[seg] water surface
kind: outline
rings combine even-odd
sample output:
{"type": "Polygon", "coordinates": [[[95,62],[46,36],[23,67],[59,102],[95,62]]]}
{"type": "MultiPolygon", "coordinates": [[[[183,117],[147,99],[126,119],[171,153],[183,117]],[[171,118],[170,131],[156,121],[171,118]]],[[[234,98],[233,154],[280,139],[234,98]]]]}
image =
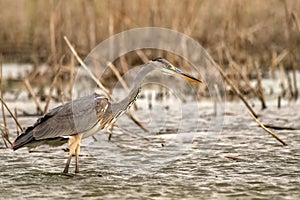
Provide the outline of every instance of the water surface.
{"type": "MultiPolygon", "coordinates": [[[[120,127],[128,129],[132,132],[118,128],[114,129],[112,138],[109,142],[106,134],[102,132],[95,135],[97,142],[92,137],[84,140],[82,146],[82,155],[80,159],[80,173],[75,175],[73,162],[70,168],[70,176],[61,175],[68,153],[62,150],[65,146],[57,148],[39,147],[29,154],[27,149],[21,149],[15,152],[9,149],[0,148],[0,189],[1,199],[22,199],[26,198],[43,199],[80,199],[84,198],[97,199],[146,199],[243,199],[248,198],[271,199],[299,199],[300,175],[300,116],[298,112],[299,104],[283,104],[281,109],[277,109],[275,104],[264,111],[260,111],[262,121],[280,126],[294,127],[298,130],[285,130],[275,131],[278,136],[289,145],[284,147],[272,137],[259,128],[251,118],[242,104],[236,102],[226,103],[226,113],[222,132],[214,136],[210,145],[206,145],[209,129],[214,112],[212,105],[203,103],[200,107],[201,112],[193,112],[196,104],[192,102],[181,105],[183,110],[189,111],[180,115],[172,109],[153,106],[152,110],[144,109],[137,110],[135,114],[138,119],[143,120],[152,131],[146,134],[137,127],[125,116],[120,119],[118,123],[120,127]],[[194,140],[188,140],[191,133],[194,140]],[[185,121],[179,127],[179,121],[185,121]],[[175,137],[181,134],[185,137],[175,137]]],[[[19,117],[22,125],[30,125],[35,122],[36,117],[19,117]]],[[[16,126],[9,119],[12,135],[16,126]]]]}

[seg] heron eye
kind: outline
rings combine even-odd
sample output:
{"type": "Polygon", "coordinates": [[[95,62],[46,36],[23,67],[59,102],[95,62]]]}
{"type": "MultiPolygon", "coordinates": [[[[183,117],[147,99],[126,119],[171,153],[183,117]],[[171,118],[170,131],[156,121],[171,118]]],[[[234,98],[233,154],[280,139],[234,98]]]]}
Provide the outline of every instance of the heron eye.
{"type": "Polygon", "coordinates": [[[168,68],[174,71],[175,69],[176,68],[172,65],[168,65],[168,68]]]}

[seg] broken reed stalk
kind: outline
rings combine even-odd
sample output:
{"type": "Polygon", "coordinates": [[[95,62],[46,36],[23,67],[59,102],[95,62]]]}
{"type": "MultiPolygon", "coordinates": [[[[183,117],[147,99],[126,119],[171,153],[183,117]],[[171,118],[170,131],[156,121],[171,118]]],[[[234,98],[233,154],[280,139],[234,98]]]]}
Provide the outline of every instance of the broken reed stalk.
{"type": "MultiPolygon", "coordinates": [[[[9,134],[9,129],[7,127],[7,123],[5,114],[4,107],[3,103],[1,103],[2,117],[3,118],[4,132],[3,131],[2,138],[4,143],[7,149],[8,147],[8,146],[5,140],[5,138],[7,138],[9,134]]],[[[0,56],[1,61],[0,59],[0,98],[2,99],[3,96],[2,91],[2,53],[0,56]]]]}
{"type": "MultiPolygon", "coordinates": [[[[114,101],[116,101],[116,100],[111,94],[110,96],[109,90],[104,87],[103,85],[94,75],[89,69],[78,55],[74,48],[71,44],[66,36],[64,36],[64,40],[65,40],[68,46],[74,55],[75,57],[84,69],[88,72],[90,76],[101,89],[105,92],[108,97],[114,101]]],[[[126,115],[136,124],[146,132],[149,132],[149,129],[147,128],[141,123],[136,119],[134,117],[130,112],[127,112],[126,115]]]]}
{"type": "Polygon", "coordinates": [[[270,128],[276,130],[300,130],[299,128],[295,127],[280,126],[278,126],[270,124],[264,124],[265,127],[270,128]]]}
{"type": "Polygon", "coordinates": [[[242,101],[251,113],[256,117],[258,116],[254,111],[246,100],[243,96],[239,90],[227,76],[223,70],[219,65],[215,64],[216,68],[217,68],[221,75],[225,80],[232,88],[234,92],[242,101]]]}
{"type": "Polygon", "coordinates": [[[257,80],[258,90],[259,98],[261,102],[262,106],[262,110],[267,108],[264,94],[262,84],[262,79],[261,72],[260,70],[257,62],[255,62],[254,65],[255,65],[255,69],[257,74],[257,80]]]}
{"type": "Polygon", "coordinates": [[[72,53],[70,62],[69,66],[70,64],[70,68],[69,72],[70,74],[69,87],[70,85],[69,92],[69,97],[72,97],[72,91],[73,93],[72,89],[74,85],[75,80],[74,76],[75,72],[75,61],[74,56],[72,53]]]}
{"type": "Polygon", "coordinates": [[[293,92],[291,79],[289,74],[288,73],[287,71],[286,74],[287,80],[288,84],[287,82],[288,86],[289,97],[288,97],[290,101],[294,96],[294,93],[293,92]]]}
{"type": "Polygon", "coordinates": [[[122,86],[126,91],[127,92],[129,92],[129,88],[125,81],[123,79],[121,75],[113,63],[110,62],[108,63],[107,64],[114,73],[115,74],[117,78],[120,82],[122,86]]]}
{"type": "MultiPolygon", "coordinates": [[[[295,26],[296,25],[298,33],[299,36],[300,34],[300,24],[299,19],[296,13],[294,12],[292,12],[292,18],[294,22],[295,26]]],[[[297,98],[298,96],[298,89],[296,90],[297,92],[297,98]]],[[[297,81],[294,82],[296,83],[297,81]]],[[[294,78],[296,79],[296,77],[294,78]]]]}
{"type": "MultiPolygon", "coordinates": [[[[296,66],[295,62],[292,62],[295,60],[295,56],[292,49],[293,49],[293,46],[294,42],[292,36],[292,22],[294,21],[293,18],[293,13],[291,13],[288,9],[288,5],[286,0],[283,1],[284,5],[285,15],[286,21],[287,31],[288,53],[289,51],[288,59],[289,57],[289,62],[292,67],[293,84],[294,90],[291,87],[291,98],[295,100],[297,100],[298,96],[298,91],[296,73],[296,66]]],[[[297,24],[296,25],[297,27],[297,24]]]]}
{"type": "Polygon", "coordinates": [[[130,135],[134,135],[135,136],[143,139],[147,141],[150,141],[150,139],[139,135],[136,133],[130,130],[125,128],[118,125],[115,125],[115,127],[116,127],[124,131],[124,132],[128,132],[130,135]]]}
{"type": "Polygon", "coordinates": [[[122,68],[124,74],[127,73],[128,69],[127,65],[128,67],[128,64],[126,60],[125,56],[126,55],[120,57],[120,64],[122,68]]]}
{"type": "MultiPolygon", "coordinates": [[[[17,109],[15,106],[14,111],[14,115],[16,119],[16,121],[20,121],[18,119],[17,109]]],[[[19,129],[22,133],[23,131],[21,128],[20,130],[18,126],[16,123],[16,128],[17,136],[19,136],[19,132],[20,134],[19,129]]]]}
{"type": "Polygon", "coordinates": [[[214,98],[214,113],[216,117],[217,115],[217,108],[218,110],[217,105],[218,103],[222,102],[222,98],[220,94],[219,89],[217,84],[214,84],[214,91],[217,97],[218,98],[214,98]]]}
{"type": "Polygon", "coordinates": [[[298,33],[300,34],[300,22],[298,17],[296,13],[294,12],[292,12],[291,15],[292,20],[293,20],[295,25],[297,28],[298,33]]]}
{"type": "Polygon", "coordinates": [[[50,87],[48,95],[46,99],[46,103],[43,111],[44,114],[47,112],[51,98],[52,98],[52,94],[54,87],[56,83],[61,70],[61,64],[59,64],[59,66],[55,73],[55,75],[53,79],[52,83],[50,87]]]}
{"type": "Polygon", "coordinates": [[[294,100],[297,100],[298,98],[299,92],[297,84],[296,68],[295,63],[294,62],[292,65],[293,66],[292,69],[293,80],[294,92],[293,91],[294,96],[294,100]]]}
{"type": "Polygon", "coordinates": [[[19,129],[23,131],[23,129],[21,125],[20,124],[17,119],[11,111],[3,99],[0,97],[1,104],[2,103],[5,107],[6,109],[14,120],[17,125],[19,128],[19,129]]]}
{"type": "Polygon", "coordinates": [[[279,64],[288,54],[289,53],[287,49],[284,49],[280,54],[272,59],[272,65],[274,69],[275,67],[275,66],[279,64]]]}
{"type": "Polygon", "coordinates": [[[263,109],[267,108],[264,95],[262,86],[261,81],[261,74],[259,70],[257,62],[254,62],[255,68],[257,73],[258,85],[258,91],[257,89],[253,87],[248,77],[243,73],[239,69],[239,67],[237,63],[233,60],[228,47],[224,46],[223,49],[224,47],[225,54],[227,58],[229,61],[230,65],[243,79],[249,88],[250,88],[254,95],[257,95],[258,99],[261,101],[262,105],[262,109],[263,109]]]}
{"type": "Polygon", "coordinates": [[[255,95],[259,96],[256,89],[253,87],[249,79],[245,73],[241,72],[241,70],[239,70],[238,64],[232,60],[231,62],[230,60],[230,65],[233,69],[234,70],[240,75],[245,82],[248,87],[250,88],[254,95],[255,95]]]}
{"type": "Polygon", "coordinates": [[[276,135],[275,133],[274,133],[269,129],[261,122],[257,119],[258,118],[254,116],[253,113],[249,112],[250,116],[256,121],[258,125],[262,128],[269,134],[278,141],[285,146],[287,146],[287,144],[277,136],[276,135]]]}
{"type": "MultiPolygon", "coordinates": [[[[251,90],[254,95],[258,95],[257,96],[260,100],[259,96],[260,96],[257,91],[252,85],[249,79],[246,74],[245,74],[239,69],[239,65],[234,61],[231,55],[229,48],[227,46],[223,45],[224,52],[226,57],[229,62],[229,66],[236,72],[240,75],[246,84],[251,90]]],[[[237,86],[236,88],[238,88],[237,86]]],[[[239,82],[240,84],[240,81],[239,82]]]]}
{"type": "Polygon", "coordinates": [[[54,65],[58,64],[57,63],[57,55],[56,38],[56,28],[55,23],[56,17],[54,5],[54,1],[50,1],[50,12],[49,21],[50,39],[50,49],[54,65]]]}
{"type": "Polygon", "coordinates": [[[287,93],[285,84],[286,74],[282,64],[279,65],[280,75],[280,86],[282,91],[280,95],[283,97],[285,97],[287,93]]]}
{"type": "Polygon", "coordinates": [[[248,111],[253,118],[260,126],[261,127],[266,131],[273,137],[284,145],[286,146],[287,144],[274,134],[272,131],[265,127],[265,125],[258,120],[257,117],[257,116],[253,110],[244,98],[243,96],[231,81],[226,75],[222,68],[218,65],[216,63],[216,66],[218,70],[221,74],[222,76],[226,81],[232,88],[234,91],[240,98],[244,103],[248,109],[248,111]]]}
{"type": "Polygon", "coordinates": [[[238,158],[239,157],[229,156],[223,156],[226,158],[236,161],[244,161],[244,159],[238,158]]]}
{"type": "MultiPolygon", "coordinates": [[[[284,98],[286,94],[285,83],[285,78],[286,76],[285,71],[283,67],[283,64],[279,62],[281,62],[288,54],[288,51],[285,49],[277,56],[275,52],[273,53],[274,55],[272,59],[271,68],[274,69],[275,69],[275,66],[279,65],[280,79],[280,86],[282,91],[280,95],[278,97],[277,102],[277,106],[279,110],[281,106],[281,99],[283,96],[284,98]]],[[[274,78],[274,75],[273,76],[274,78]]]]}
{"type": "Polygon", "coordinates": [[[126,113],[133,122],[146,132],[150,132],[148,128],[146,127],[133,116],[130,112],[129,110],[127,113],[126,113]]]}
{"type": "Polygon", "coordinates": [[[142,50],[139,49],[135,51],[140,58],[145,64],[149,62],[149,59],[148,58],[142,50]]]}
{"type": "Polygon", "coordinates": [[[38,110],[42,113],[43,113],[43,109],[33,90],[29,81],[26,77],[24,81],[26,86],[26,87],[33,98],[38,110]]]}
{"type": "Polygon", "coordinates": [[[107,95],[111,97],[110,93],[109,95],[109,90],[105,88],[103,84],[99,81],[89,69],[78,55],[74,48],[71,44],[66,36],[64,36],[64,39],[66,42],[71,51],[74,55],[83,68],[88,72],[90,76],[95,82],[107,95]]]}

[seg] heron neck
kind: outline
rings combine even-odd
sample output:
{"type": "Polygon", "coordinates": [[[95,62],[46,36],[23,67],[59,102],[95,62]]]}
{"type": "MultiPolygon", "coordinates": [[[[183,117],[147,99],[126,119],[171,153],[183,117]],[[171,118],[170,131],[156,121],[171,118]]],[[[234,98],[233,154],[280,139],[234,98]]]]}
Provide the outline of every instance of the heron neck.
{"type": "Polygon", "coordinates": [[[118,102],[113,104],[112,106],[113,110],[113,116],[118,115],[119,112],[120,114],[120,111],[125,111],[135,102],[137,97],[140,92],[141,86],[146,75],[155,69],[155,66],[151,65],[146,65],[142,67],[134,81],[133,87],[131,89],[129,93],[125,98],[118,102]]]}

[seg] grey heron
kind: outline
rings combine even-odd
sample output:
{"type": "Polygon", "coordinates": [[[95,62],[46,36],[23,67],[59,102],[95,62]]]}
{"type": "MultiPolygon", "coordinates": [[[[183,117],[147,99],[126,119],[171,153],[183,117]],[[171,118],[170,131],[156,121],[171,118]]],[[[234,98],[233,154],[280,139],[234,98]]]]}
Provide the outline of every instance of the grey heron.
{"type": "Polygon", "coordinates": [[[143,65],[134,82],[134,84],[128,96],[116,103],[110,103],[107,97],[96,93],[82,97],[57,107],[51,110],[42,117],[38,119],[34,125],[29,127],[21,134],[16,138],[12,145],[12,149],[16,150],[23,147],[33,148],[40,145],[60,146],[68,142],[70,146],[69,150],[69,154],[63,173],[67,174],[73,154],[75,154],[75,173],[79,172],[78,160],[80,151],[81,140],[96,133],[98,131],[102,129],[106,129],[112,125],[136,100],[140,90],[144,77],[150,72],[156,69],[160,69],[167,72],[181,76],[189,81],[194,82],[203,83],[202,81],[186,73],[175,67],[169,62],[162,58],[157,58],[143,65]]]}

